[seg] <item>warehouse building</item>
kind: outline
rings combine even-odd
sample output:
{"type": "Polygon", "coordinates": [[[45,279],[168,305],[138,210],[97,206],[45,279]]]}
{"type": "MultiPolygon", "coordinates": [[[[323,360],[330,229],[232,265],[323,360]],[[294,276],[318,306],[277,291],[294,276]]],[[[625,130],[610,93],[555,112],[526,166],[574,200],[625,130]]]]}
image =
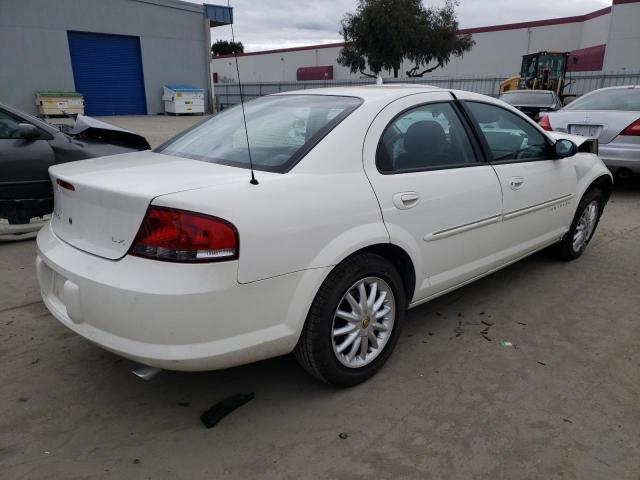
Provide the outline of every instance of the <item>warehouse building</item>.
{"type": "Polygon", "coordinates": [[[210,27],[230,23],[232,10],[223,7],[197,4],[174,0],[0,0],[0,101],[28,112],[36,113],[35,91],[77,91],[84,95],[86,113],[90,115],[117,115],[154,114],[163,112],[162,92],[164,84],[185,84],[204,89],[207,104],[211,91],[209,66],[210,50],[210,27]]]}
{"type": "MultiPolygon", "coordinates": [[[[604,71],[613,72],[640,70],[640,0],[613,0],[613,6],[583,15],[511,24],[465,29],[459,32],[471,34],[476,43],[472,50],[460,58],[453,58],[449,64],[429,75],[451,77],[474,76],[486,76],[507,77],[519,73],[523,54],[541,51],[562,51],[573,52],[568,66],[570,71],[604,71]]],[[[351,74],[348,68],[338,64],[337,59],[343,43],[328,44],[241,54],[238,59],[242,80],[246,82],[276,82],[302,80],[340,80],[361,78],[359,73],[351,74]]],[[[212,71],[219,82],[236,82],[234,56],[220,56],[212,58],[212,71]]],[[[413,66],[406,62],[399,71],[405,72],[413,66]]]]}

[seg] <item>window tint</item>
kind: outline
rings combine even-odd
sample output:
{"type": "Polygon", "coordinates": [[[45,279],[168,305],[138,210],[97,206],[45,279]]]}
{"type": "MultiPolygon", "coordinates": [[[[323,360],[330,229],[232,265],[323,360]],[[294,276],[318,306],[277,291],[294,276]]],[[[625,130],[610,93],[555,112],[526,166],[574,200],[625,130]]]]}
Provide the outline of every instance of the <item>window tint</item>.
{"type": "Polygon", "coordinates": [[[517,115],[505,109],[492,105],[482,103],[468,102],[468,106],[479,125],[486,139],[494,161],[503,160],[518,160],[544,158],[549,157],[549,147],[544,135],[528,122],[517,115]]]}
{"type": "Polygon", "coordinates": [[[376,161],[378,168],[381,172],[397,172],[451,166],[476,162],[473,150],[463,126],[452,106],[448,103],[435,103],[421,106],[407,111],[401,114],[389,124],[382,136],[378,148],[376,161]]]}
{"type": "Polygon", "coordinates": [[[16,139],[20,137],[18,129],[19,122],[13,117],[3,111],[0,110],[0,139],[16,139]]]}
{"type": "Polygon", "coordinates": [[[640,88],[619,88],[621,89],[602,90],[591,93],[577,99],[564,108],[564,110],[611,110],[634,111],[640,111],[640,88]]]}
{"type": "MultiPolygon", "coordinates": [[[[359,98],[322,95],[282,95],[262,97],[245,103],[246,123],[254,169],[283,173],[303,156],[305,152],[362,103],[359,98]]],[[[241,108],[237,106],[218,114],[166,143],[155,151],[213,163],[249,168],[249,160],[244,122],[241,108]]]]}

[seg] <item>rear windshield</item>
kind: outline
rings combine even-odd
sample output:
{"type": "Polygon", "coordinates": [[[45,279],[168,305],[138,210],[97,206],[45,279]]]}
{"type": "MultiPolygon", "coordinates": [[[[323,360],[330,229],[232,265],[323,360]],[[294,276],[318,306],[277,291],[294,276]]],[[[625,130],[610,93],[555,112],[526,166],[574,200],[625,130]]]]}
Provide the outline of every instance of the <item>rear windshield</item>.
{"type": "MultiPolygon", "coordinates": [[[[254,169],[281,173],[286,172],[335,126],[361,104],[361,99],[353,97],[318,95],[285,95],[263,97],[245,103],[245,110],[249,142],[254,169]]],[[[214,163],[249,168],[249,157],[241,106],[236,106],[218,114],[169,141],[155,151],[163,153],[214,163]]]]}
{"type": "Polygon", "coordinates": [[[521,92],[515,92],[513,93],[506,93],[501,96],[500,99],[512,105],[550,105],[554,103],[552,94],[548,92],[541,93],[521,92]]]}
{"type": "Polygon", "coordinates": [[[632,111],[640,111],[640,88],[623,88],[619,89],[602,90],[591,93],[577,99],[564,108],[564,110],[609,110],[632,111]]]}

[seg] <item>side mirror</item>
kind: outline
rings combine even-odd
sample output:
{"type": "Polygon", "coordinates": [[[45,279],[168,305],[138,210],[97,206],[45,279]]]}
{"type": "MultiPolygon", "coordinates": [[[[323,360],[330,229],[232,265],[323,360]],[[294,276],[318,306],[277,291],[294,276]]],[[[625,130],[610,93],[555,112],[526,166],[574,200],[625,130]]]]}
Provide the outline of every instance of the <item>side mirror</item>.
{"type": "Polygon", "coordinates": [[[563,158],[570,157],[576,154],[577,150],[576,144],[570,140],[566,139],[561,139],[556,142],[554,147],[555,151],[556,158],[563,158]]]}
{"type": "Polygon", "coordinates": [[[33,140],[40,138],[40,131],[34,125],[26,123],[22,123],[18,125],[18,129],[19,137],[23,139],[33,140]]]}

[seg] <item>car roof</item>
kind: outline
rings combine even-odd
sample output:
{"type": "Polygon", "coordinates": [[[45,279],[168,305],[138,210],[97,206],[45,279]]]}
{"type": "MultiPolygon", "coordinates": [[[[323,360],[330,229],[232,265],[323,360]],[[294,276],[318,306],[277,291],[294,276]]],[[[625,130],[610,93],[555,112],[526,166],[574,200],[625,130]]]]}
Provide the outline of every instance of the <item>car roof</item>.
{"type": "Polygon", "coordinates": [[[503,95],[505,95],[513,93],[522,93],[541,94],[551,94],[555,93],[554,91],[550,90],[536,90],[522,89],[519,89],[515,90],[510,90],[503,93],[503,95]]]}
{"type": "Polygon", "coordinates": [[[606,90],[625,89],[639,89],[640,85],[625,85],[621,86],[618,86],[604,87],[587,93],[592,93],[594,92],[606,90]]]}
{"type": "Polygon", "coordinates": [[[408,93],[451,92],[451,90],[438,88],[430,85],[398,84],[389,84],[385,85],[370,85],[343,87],[331,87],[290,91],[274,94],[275,95],[315,95],[338,96],[349,96],[361,98],[365,101],[369,101],[392,98],[399,98],[407,95],[408,93]]]}

